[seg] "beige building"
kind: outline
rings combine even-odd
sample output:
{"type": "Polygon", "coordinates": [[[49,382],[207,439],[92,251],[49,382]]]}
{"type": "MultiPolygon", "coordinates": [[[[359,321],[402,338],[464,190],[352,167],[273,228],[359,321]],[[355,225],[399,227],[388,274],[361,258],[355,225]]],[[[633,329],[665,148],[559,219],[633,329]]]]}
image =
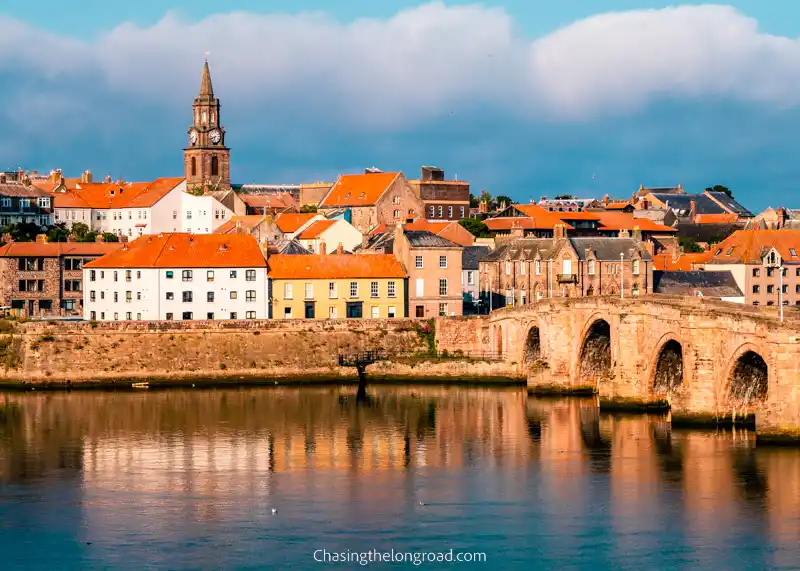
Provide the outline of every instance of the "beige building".
{"type": "Polygon", "coordinates": [[[274,255],[269,258],[269,273],[271,284],[271,317],[277,319],[401,318],[406,316],[406,275],[401,264],[393,255],[386,254],[367,256],[345,255],[343,248],[338,248],[334,255],[274,255]]]}
{"type": "Polygon", "coordinates": [[[354,248],[362,243],[362,234],[344,219],[332,220],[320,219],[307,226],[297,234],[296,239],[306,248],[317,255],[326,253],[326,245],[342,245],[345,251],[352,252],[354,248]]]}

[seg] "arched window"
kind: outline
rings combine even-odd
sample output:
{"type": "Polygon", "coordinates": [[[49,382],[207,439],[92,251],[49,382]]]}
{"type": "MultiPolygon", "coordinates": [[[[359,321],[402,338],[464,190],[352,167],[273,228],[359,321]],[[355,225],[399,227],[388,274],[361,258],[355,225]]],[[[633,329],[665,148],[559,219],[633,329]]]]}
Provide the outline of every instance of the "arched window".
{"type": "Polygon", "coordinates": [[[218,176],[219,174],[219,169],[218,158],[215,154],[211,159],[211,176],[218,176]]]}
{"type": "Polygon", "coordinates": [[[191,157],[191,176],[196,176],[197,172],[196,157],[191,157]]]}

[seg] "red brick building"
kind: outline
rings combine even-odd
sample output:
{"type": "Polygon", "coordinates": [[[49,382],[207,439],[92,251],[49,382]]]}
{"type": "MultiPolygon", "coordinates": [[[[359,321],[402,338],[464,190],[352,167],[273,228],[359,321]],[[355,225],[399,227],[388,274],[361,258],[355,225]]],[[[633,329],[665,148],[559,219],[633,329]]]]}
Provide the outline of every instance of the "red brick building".
{"type": "Polygon", "coordinates": [[[408,180],[417,197],[421,199],[425,206],[423,217],[429,220],[459,220],[470,217],[470,186],[468,181],[446,180],[444,170],[431,166],[422,166],[420,180],[408,180]]]}

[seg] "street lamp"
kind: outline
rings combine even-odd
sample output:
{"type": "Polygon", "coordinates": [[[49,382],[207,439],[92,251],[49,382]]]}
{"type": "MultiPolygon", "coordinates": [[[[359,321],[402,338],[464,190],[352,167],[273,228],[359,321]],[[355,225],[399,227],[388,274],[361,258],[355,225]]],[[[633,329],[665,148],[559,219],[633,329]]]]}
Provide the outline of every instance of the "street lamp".
{"type": "Polygon", "coordinates": [[[622,300],[624,297],[624,252],[621,252],[620,255],[621,264],[620,265],[620,296],[622,300]]]}
{"type": "Polygon", "coordinates": [[[549,284],[549,298],[553,298],[552,291],[552,265],[553,261],[551,257],[548,261],[549,273],[548,286],[549,284]]]}

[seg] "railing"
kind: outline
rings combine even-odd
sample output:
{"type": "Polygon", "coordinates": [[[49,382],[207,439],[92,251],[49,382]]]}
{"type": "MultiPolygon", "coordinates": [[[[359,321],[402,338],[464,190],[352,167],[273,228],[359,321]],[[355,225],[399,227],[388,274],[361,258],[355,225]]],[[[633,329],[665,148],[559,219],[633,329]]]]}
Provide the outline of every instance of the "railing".
{"type": "Polygon", "coordinates": [[[410,353],[389,353],[384,350],[372,350],[347,354],[338,354],[338,366],[355,366],[372,364],[378,361],[395,359],[402,360],[408,359],[421,360],[463,360],[486,361],[503,361],[508,357],[507,353],[488,351],[460,351],[462,350],[410,353]]]}
{"type": "Polygon", "coordinates": [[[387,358],[386,352],[382,350],[370,350],[366,351],[347,354],[338,354],[338,362],[339,366],[350,366],[348,367],[371,364],[387,358]]]}
{"type": "Polygon", "coordinates": [[[557,281],[560,283],[577,283],[577,274],[557,274],[557,281]]]}

